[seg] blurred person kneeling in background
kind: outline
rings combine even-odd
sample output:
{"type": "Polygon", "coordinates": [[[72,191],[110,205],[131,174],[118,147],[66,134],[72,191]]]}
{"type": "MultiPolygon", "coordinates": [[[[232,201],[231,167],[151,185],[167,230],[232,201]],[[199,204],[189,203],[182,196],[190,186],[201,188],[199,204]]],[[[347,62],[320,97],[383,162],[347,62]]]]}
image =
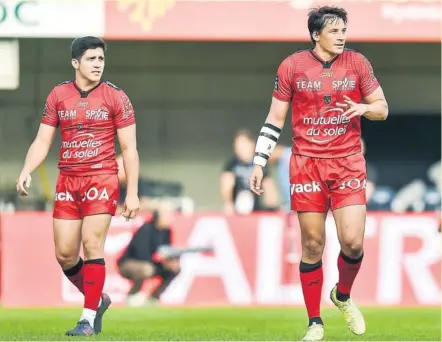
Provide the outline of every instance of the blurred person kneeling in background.
{"type": "MultiPolygon", "coordinates": [[[[147,221],[136,231],[127,247],[118,260],[118,269],[121,275],[132,282],[132,286],[127,296],[126,302],[128,306],[141,306],[147,304],[153,304],[158,302],[161,295],[172,281],[180,272],[180,264],[179,257],[168,257],[161,254],[161,247],[170,246],[172,242],[171,233],[171,225],[174,219],[177,209],[173,200],[164,198],[160,199],[149,198],[147,194],[140,194],[140,206],[145,210],[153,213],[152,217],[147,221]],[[145,281],[155,277],[161,278],[161,283],[149,296],[141,290],[145,281]]],[[[125,181],[125,177],[124,168],[119,165],[119,175],[122,191],[124,191],[125,181]]]]}

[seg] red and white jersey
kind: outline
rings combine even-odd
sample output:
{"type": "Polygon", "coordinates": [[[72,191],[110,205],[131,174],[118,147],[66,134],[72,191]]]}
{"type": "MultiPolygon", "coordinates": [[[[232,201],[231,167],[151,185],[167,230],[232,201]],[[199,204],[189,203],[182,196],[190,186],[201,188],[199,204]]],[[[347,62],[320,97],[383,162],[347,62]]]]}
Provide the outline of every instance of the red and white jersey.
{"type": "Polygon", "coordinates": [[[274,86],[273,95],[277,100],[291,102],[292,112],[293,152],[295,154],[319,158],[336,158],[345,157],[362,151],[360,142],[361,130],[360,116],[350,120],[342,115],[344,110],[336,106],[336,102],[344,103],[344,94],[357,103],[361,103],[364,98],[374,92],[379,86],[370,63],[362,54],[351,50],[346,50],[329,62],[325,62],[311,50],[302,50],[286,58],[279,67],[274,86]]]}
{"type": "Polygon", "coordinates": [[[55,87],[48,96],[42,117],[41,123],[60,128],[61,135],[60,158],[58,166],[61,174],[84,176],[103,174],[117,174],[115,143],[117,129],[126,127],[135,124],[134,110],[130,100],[124,91],[107,81],[101,82],[94,88],[86,92],[82,91],[74,81],[67,81],[55,87]]]}

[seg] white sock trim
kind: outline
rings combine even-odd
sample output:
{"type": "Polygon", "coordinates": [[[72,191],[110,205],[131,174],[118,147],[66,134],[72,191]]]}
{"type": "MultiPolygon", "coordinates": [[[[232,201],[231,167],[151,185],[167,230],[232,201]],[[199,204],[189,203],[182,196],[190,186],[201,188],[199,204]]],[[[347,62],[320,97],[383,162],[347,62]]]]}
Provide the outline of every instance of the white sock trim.
{"type": "Polygon", "coordinates": [[[83,320],[87,320],[90,324],[92,328],[94,326],[94,322],[96,315],[96,311],[90,309],[84,308],[81,316],[80,321],[83,320]]]}

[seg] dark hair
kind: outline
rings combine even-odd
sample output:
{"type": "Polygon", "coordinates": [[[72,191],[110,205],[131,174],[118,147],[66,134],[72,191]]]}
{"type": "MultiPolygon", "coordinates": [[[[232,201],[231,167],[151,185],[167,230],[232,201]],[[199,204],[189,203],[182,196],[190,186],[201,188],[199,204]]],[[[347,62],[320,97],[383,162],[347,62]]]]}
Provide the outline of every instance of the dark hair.
{"type": "Polygon", "coordinates": [[[334,21],[341,18],[346,25],[348,20],[348,15],[345,9],[337,7],[329,6],[324,6],[314,9],[310,9],[308,16],[308,27],[310,35],[311,40],[314,46],[317,42],[313,39],[313,35],[315,32],[320,33],[329,21],[334,21]]]}
{"type": "Polygon", "coordinates": [[[234,136],[234,140],[235,140],[239,137],[244,137],[251,141],[255,141],[255,137],[253,133],[250,131],[246,129],[241,129],[237,131],[234,136]]]}
{"type": "Polygon", "coordinates": [[[71,55],[72,59],[80,59],[87,50],[92,49],[102,48],[105,53],[106,51],[106,44],[101,38],[93,36],[84,36],[86,37],[75,38],[71,45],[71,55]]]}

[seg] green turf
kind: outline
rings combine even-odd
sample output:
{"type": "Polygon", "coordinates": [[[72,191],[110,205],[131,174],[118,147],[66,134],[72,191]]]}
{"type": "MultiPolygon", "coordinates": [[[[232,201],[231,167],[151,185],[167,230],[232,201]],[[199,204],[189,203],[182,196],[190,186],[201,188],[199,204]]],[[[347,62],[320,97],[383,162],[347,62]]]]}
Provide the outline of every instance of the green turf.
{"type": "MultiPolygon", "coordinates": [[[[158,307],[137,309],[113,308],[106,313],[102,335],[87,338],[93,340],[132,340],[215,341],[248,341],[267,340],[278,341],[299,340],[303,336],[306,326],[305,310],[298,308],[292,309],[284,308],[173,308],[158,307]]],[[[441,341],[441,309],[428,309],[410,308],[391,309],[363,308],[367,323],[367,333],[362,337],[357,337],[348,331],[341,315],[336,309],[323,309],[323,316],[325,326],[326,340],[393,341],[408,341],[412,340],[427,341],[441,341]]],[[[68,338],[64,336],[65,331],[73,327],[81,312],[80,308],[70,309],[0,309],[0,340],[78,340],[78,338],[68,338]]]]}

